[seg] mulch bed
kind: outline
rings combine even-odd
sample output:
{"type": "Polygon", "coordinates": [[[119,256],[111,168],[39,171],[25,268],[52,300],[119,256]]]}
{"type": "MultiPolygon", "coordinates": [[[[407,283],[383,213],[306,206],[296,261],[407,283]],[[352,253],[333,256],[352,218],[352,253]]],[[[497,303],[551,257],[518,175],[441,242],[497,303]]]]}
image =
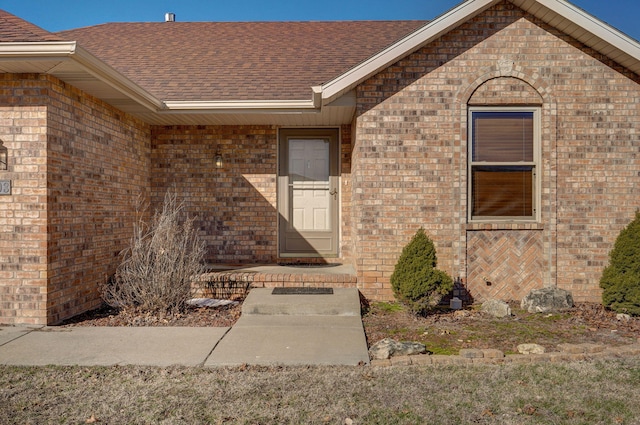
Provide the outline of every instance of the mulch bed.
{"type": "Polygon", "coordinates": [[[429,348],[435,347],[449,353],[453,353],[463,348],[493,348],[508,352],[515,352],[517,345],[524,343],[537,343],[550,348],[562,343],[593,343],[611,345],[620,345],[637,343],[640,336],[640,319],[618,320],[616,313],[606,309],[599,303],[577,303],[574,308],[567,312],[558,314],[529,313],[521,309],[518,302],[510,302],[513,316],[502,318],[493,318],[474,308],[455,311],[447,309],[422,317],[418,317],[403,310],[397,311],[387,311],[374,303],[368,313],[363,315],[363,323],[369,345],[387,337],[400,341],[415,341],[423,343],[429,348]]]}
{"type": "MultiPolygon", "coordinates": [[[[384,338],[421,342],[427,345],[448,347],[453,351],[463,348],[495,348],[510,352],[520,343],[533,342],[549,346],[561,343],[602,343],[610,345],[619,345],[637,342],[640,337],[640,319],[618,320],[615,313],[596,303],[579,303],[569,312],[558,315],[531,314],[519,309],[518,303],[512,303],[513,316],[500,319],[489,317],[473,308],[456,311],[446,309],[420,318],[404,310],[394,311],[384,310],[373,303],[362,316],[367,340],[370,345],[384,338]]],[[[77,316],[62,323],[62,327],[89,326],[173,326],[196,327],[229,327],[234,325],[241,315],[241,301],[236,305],[211,308],[190,307],[183,313],[161,317],[104,306],[77,316]]]]}
{"type": "Polygon", "coordinates": [[[238,304],[214,308],[204,307],[190,307],[183,313],[167,315],[160,317],[154,315],[125,310],[120,310],[106,305],[98,309],[81,314],[63,322],[61,326],[65,327],[86,326],[106,326],[110,327],[127,326],[168,326],[191,327],[230,327],[237,321],[241,313],[241,303],[238,304]]]}

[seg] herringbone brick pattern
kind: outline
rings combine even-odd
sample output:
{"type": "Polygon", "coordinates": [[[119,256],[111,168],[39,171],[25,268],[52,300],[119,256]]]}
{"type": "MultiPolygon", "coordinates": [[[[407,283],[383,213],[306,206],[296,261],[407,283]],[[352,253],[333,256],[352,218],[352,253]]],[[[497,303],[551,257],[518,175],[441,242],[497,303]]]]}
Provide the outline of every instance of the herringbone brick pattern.
{"type": "Polygon", "coordinates": [[[467,233],[467,288],[476,301],[482,301],[493,298],[503,300],[521,300],[529,291],[543,286],[542,273],[543,268],[542,259],[542,232],[526,231],[478,231],[467,233]]]}

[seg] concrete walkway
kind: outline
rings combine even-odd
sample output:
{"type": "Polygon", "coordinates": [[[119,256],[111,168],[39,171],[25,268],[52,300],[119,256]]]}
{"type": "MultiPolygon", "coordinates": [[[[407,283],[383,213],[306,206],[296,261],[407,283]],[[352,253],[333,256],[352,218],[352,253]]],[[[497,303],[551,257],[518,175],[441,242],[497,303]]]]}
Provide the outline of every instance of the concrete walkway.
{"type": "Polygon", "coordinates": [[[163,366],[176,365],[192,366],[273,365],[353,365],[370,363],[360,313],[359,293],[356,289],[335,288],[332,295],[272,295],[272,288],[256,288],[251,291],[242,306],[242,316],[232,328],[140,327],[0,327],[0,365],[80,365],[84,366],[135,365],[163,366]]]}

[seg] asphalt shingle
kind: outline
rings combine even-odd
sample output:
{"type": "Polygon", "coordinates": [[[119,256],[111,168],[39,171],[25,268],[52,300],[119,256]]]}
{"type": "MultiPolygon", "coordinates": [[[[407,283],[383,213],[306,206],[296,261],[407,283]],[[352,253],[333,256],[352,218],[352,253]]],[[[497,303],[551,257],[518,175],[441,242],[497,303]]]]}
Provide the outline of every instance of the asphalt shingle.
{"type": "Polygon", "coordinates": [[[63,41],[63,39],[58,36],[3,10],[0,10],[0,42],[36,42],[59,41],[63,41]]]}
{"type": "Polygon", "coordinates": [[[111,23],[55,33],[62,39],[74,41],[157,97],[163,100],[306,100],[311,98],[311,87],[331,80],[423,25],[425,21],[335,21],[331,22],[169,22],[147,23],[111,23]]]}

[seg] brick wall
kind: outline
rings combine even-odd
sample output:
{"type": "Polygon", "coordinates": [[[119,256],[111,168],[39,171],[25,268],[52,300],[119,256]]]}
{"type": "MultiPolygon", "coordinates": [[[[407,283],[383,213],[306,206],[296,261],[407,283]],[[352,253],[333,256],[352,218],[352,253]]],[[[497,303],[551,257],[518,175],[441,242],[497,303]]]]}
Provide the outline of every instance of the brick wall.
{"type": "Polygon", "coordinates": [[[0,172],[0,180],[11,180],[11,195],[0,195],[0,323],[9,324],[17,323],[32,324],[46,324],[47,268],[47,216],[46,203],[47,191],[46,168],[46,132],[47,112],[45,104],[46,86],[34,76],[0,74],[0,139],[8,150],[8,169],[0,172]]]}
{"type": "Polygon", "coordinates": [[[118,253],[127,247],[132,233],[133,208],[138,197],[148,197],[150,171],[149,126],[98,100],[52,78],[49,91],[50,101],[48,108],[48,155],[47,159],[49,240],[48,245],[49,279],[47,301],[49,323],[54,323],[98,306],[101,302],[97,288],[113,273],[120,260],[118,253]]]}
{"type": "MultiPolygon", "coordinates": [[[[277,186],[278,128],[274,126],[154,126],[152,130],[152,196],[154,208],[161,204],[165,192],[173,186],[184,202],[188,215],[197,218],[196,223],[200,235],[207,244],[207,261],[214,263],[240,264],[263,263],[274,263],[278,261],[277,240],[277,186]],[[222,156],[224,163],[221,169],[214,168],[214,158],[218,153],[222,156]]],[[[346,125],[342,130],[342,221],[347,222],[350,209],[350,128],[346,125]]],[[[348,226],[342,226],[341,262],[350,256],[350,234],[348,226]]],[[[287,261],[296,261],[288,257],[287,261]]]]}
{"type": "Polygon", "coordinates": [[[272,126],[167,126],[152,128],[152,201],[154,208],[161,204],[165,192],[173,186],[185,204],[185,209],[190,216],[197,217],[196,223],[200,235],[207,243],[207,261],[219,263],[248,263],[275,262],[277,255],[276,173],[277,169],[277,129],[272,126]],[[215,154],[223,155],[223,167],[219,169],[214,167],[215,154]]]}
{"type": "Polygon", "coordinates": [[[98,100],[51,77],[32,75],[2,75],[0,80],[2,97],[0,103],[17,105],[0,109],[0,137],[9,149],[10,165],[7,175],[12,181],[14,189],[10,197],[0,197],[0,208],[7,212],[0,219],[5,221],[0,229],[2,310],[0,323],[53,324],[101,304],[97,287],[114,271],[118,261],[117,254],[124,249],[131,234],[132,204],[149,184],[149,135],[148,127],[98,100]]]}
{"type": "MultiPolygon", "coordinates": [[[[541,274],[534,278],[535,286],[554,284],[572,291],[577,300],[600,301],[599,279],[617,233],[633,218],[640,194],[640,143],[638,139],[640,104],[640,79],[598,54],[504,1],[363,83],[357,90],[358,102],[353,157],[354,249],[357,254],[359,284],[366,296],[390,298],[389,276],[402,248],[421,225],[436,243],[440,267],[464,281],[479,298],[491,296],[522,297],[530,287],[527,274],[506,275],[490,262],[512,248],[516,240],[534,241],[538,253],[527,262],[542,265],[541,274]],[[505,104],[541,104],[542,112],[541,221],[532,225],[490,223],[482,226],[467,223],[466,157],[467,107],[470,103],[492,105],[505,104]],[[490,266],[485,271],[499,277],[503,291],[489,292],[477,271],[480,259],[490,266]],[[477,232],[493,242],[490,248],[476,249],[477,232]]],[[[514,271],[522,261],[516,257],[508,257],[514,271]]]]}

